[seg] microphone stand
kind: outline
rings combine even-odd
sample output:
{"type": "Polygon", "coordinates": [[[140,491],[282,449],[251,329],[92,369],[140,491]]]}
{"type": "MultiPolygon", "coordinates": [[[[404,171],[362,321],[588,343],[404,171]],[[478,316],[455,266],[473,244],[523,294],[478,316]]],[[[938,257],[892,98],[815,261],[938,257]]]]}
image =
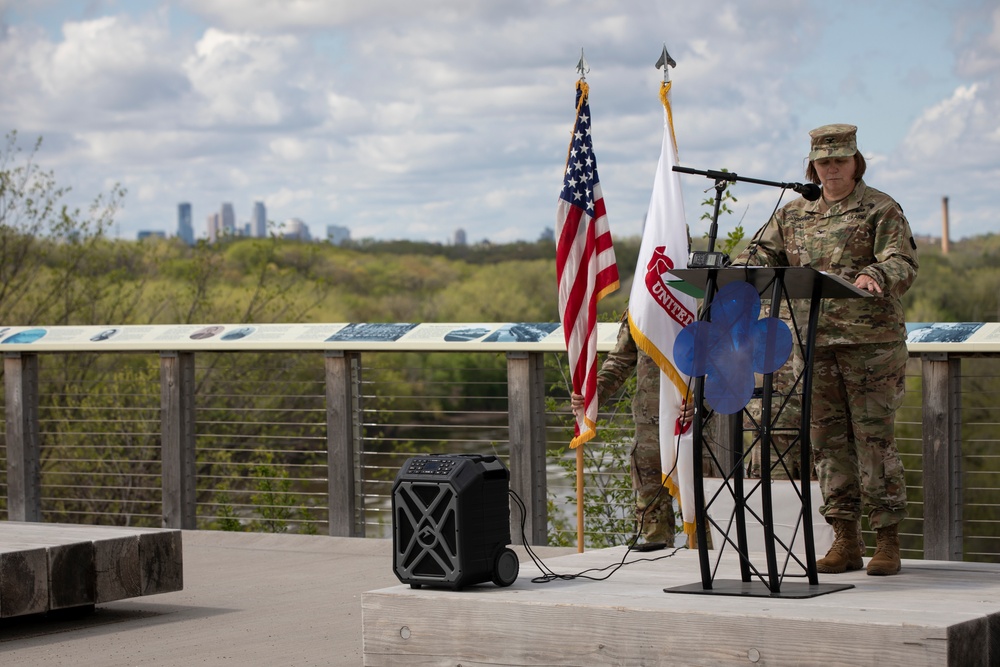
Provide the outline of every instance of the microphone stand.
{"type": "MultiPolygon", "coordinates": [[[[702,175],[716,180],[716,190],[725,182],[745,182],[793,190],[811,200],[819,199],[820,188],[812,184],[791,183],[772,181],[740,176],[736,173],[712,170],[697,170],[681,166],[675,164],[672,171],[696,175],[702,175]]],[[[713,227],[716,222],[713,218],[713,227]]]]}
{"type": "MultiPolygon", "coordinates": [[[[713,579],[707,547],[708,533],[706,522],[707,509],[703,484],[703,431],[704,421],[703,412],[705,375],[694,377],[693,395],[697,418],[693,420],[692,429],[693,448],[694,498],[696,519],[695,529],[703,591],[710,591],[713,587],[713,579]]],[[[722,268],[727,260],[714,250],[718,231],[718,221],[723,194],[731,178],[737,175],[719,171],[711,172],[694,170],[675,165],[671,168],[677,172],[699,174],[715,179],[715,191],[714,206],[708,238],[708,251],[704,255],[705,259],[698,262],[699,266],[722,268]]],[[[704,296],[699,321],[709,320],[710,308],[716,291],[716,271],[709,271],[704,291],[704,296]]],[[[738,529],[739,552],[746,553],[746,541],[745,530],[738,529]]],[[[744,581],[749,577],[748,564],[741,559],[741,574],[744,581]]],[[[733,481],[742,495],[742,479],[733,481]]],[[[738,452],[734,450],[733,456],[734,464],[738,452]]],[[[743,517],[738,517],[741,526],[743,517]]]]}
{"type": "MultiPolygon", "coordinates": [[[[807,198],[818,199],[820,192],[818,186],[770,181],[740,176],[736,173],[712,170],[700,170],[674,165],[672,171],[714,178],[715,195],[712,218],[708,236],[708,252],[696,263],[699,268],[722,269],[728,264],[728,257],[715,251],[722,197],[730,182],[745,182],[794,190],[807,198]]],[[[703,418],[697,418],[693,422],[694,494],[696,517],[696,529],[703,590],[710,591],[714,586],[707,548],[707,510],[703,485],[704,472],[702,468],[703,442],[703,418]]],[[[744,498],[744,457],[741,412],[729,417],[731,468],[727,476],[732,480],[734,498],[744,498]]],[[[744,502],[734,502],[735,520],[742,582],[750,582],[752,565],[747,558],[748,548],[744,502]]],[[[763,430],[760,440],[762,463],[762,509],[766,517],[772,517],[769,464],[771,444],[770,429],[768,425],[763,430]]],[[[780,582],[773,544],[773,525],[768,522],[764,525],[767,563],[768,589],[773,592],[780,590],[780,582]]],[[[717,271],[709,270],[699,320],[709,320],[710,306],[717,291],[717,271]]],[[[764,378],[761,425],[770,424],[771,414],[772,377],[768,373],[764,378]]],[[[777,317],[782,295],[783,281],[779,278],[772,287],[771,317],[777,317]]],[[[705,376],[697,376],[694,383],[694,400],[699,416],[703,405],[705,376]]],[[[713,459],[723,473],[722,465],[713,455],[713,459]]]]}

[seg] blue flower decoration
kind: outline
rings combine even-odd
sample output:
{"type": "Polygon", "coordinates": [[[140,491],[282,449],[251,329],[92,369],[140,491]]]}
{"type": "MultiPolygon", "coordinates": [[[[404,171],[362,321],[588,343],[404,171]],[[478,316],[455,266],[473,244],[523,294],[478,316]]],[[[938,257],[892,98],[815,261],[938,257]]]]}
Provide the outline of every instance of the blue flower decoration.
{"type": "Polygon", "coordinates": [[[734,414],[742,410],[752,397],[754,388],[754,373],[771,374],[786,362],[791,351],[792,337],[788,327],[781,319],[770,317],[760,319],[760,298],[753,286],[745,282],[733,282],[720,289],[710,307],[710,321],[697,321],[684,328],[676,338],[673,351],[675,364],[680,371],[692,377],[706,375],[704,395],[706,400],[715,411],[724,414],[734,414]]]}

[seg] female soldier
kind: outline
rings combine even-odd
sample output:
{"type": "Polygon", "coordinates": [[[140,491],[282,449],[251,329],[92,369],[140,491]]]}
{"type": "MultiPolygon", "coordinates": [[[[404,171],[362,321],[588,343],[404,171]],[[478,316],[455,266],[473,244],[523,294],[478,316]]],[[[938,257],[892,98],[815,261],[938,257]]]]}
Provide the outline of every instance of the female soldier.
{"type": "MultiPolygon", "coordinates": [[[[900,571],[898,524],[907,515],[904,473],[894,438],[894,416],[903,398],[906,357],[905,326],[901,298],[916,277],[918,265],[915,242],[901,207],[890,196],[866,185],[863,179],[867,164],[857,148],[855,125],[825,125],[810,132],[811,145],[805,177],[822,187],[822,198],[812,202],[800,197],[778,210],[744,252],[742,259],[752,265],[809,266],[844,278],[873,297],[824,300],[822,305],[815,340],[810,430],[813,455],[824,502],[820,510],[835,531],[835,539],[827,555],[817,561],[817,571],[834,574],[863,567],[859,537],[861,512],[867,512],[870,527],[877,532],[876,551],[867,568],[868,575],[893,575],[900,571]]],[[[806,323],[805,313],[797,313],[796,321],[806,323]]]]}

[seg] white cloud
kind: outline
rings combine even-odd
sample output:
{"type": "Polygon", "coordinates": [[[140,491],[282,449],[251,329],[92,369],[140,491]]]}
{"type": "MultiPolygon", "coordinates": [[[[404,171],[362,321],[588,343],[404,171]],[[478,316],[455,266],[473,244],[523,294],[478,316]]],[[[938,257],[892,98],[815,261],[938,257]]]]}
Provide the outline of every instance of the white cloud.
{"type": "MultiPolygon", "coordinates": [[[[614,234],[636,235],[647,205],[663,126],[655,63],[665,40],[679,67],[671,72],[675,118],[682,163],[701,169],[729,168],[743,175],[773,180],[801,180],[808,128],[821,123],[856,118],[866,153],[873,153],[871,183],[906,201],[911,220],[930,226],[934,190],[953,181],[955,217],[983,220],[983,214],[963,211],[987,186],[983,176],[996,168],[1000,13],[965,0],[953,11],[955,75],[936,74],[941,94],[915,107],[911,99],[886,99],[874,71],[896,72],[829,60],[824,26],[845,11],[861,26],[874,9],[852,0],[839,10],[811,0],[763,0],[751,3],[651,3],[638,6],[616,0],[408,1],[329,2],[325,0],[165,0],[148,11],[111,2],[87,6],[95,12],[85,21],[70,0],[52,0],[46,20],[0,23],[0,126],[47,138],[40,160],[88,198],[107,180],[125,182],[131,193],[121,220],[124,235],[173,219],[178,201],[192,201],[198,221],[226,200],[247,211],[252,200],[264,197],[273,220],[299,217],[312,225],[345,224],[354,236],[405,237],[443,241],[463,226],[471,239],[534,239],[552,220],[572,118],[576,61],[583,46],[588,60],[596,152],[614,234]],[[899,136],[889,140],[879,128],[897,124],[899,136]]],[[[743,183],[734,190],[753,230],[769,214],[778,193],[743,183]]],[[[707,178],[684,177],[688,216],[697,236],[707,178]]],[[[915,0],[907,17],[946,44],[948,25],[928,25],[930,1],[915,0]]],[[[900,77],[924,71],[938,51],[911,61],[900,77]]],[[[835,40],[853,54],[852,34],[835,40]]]]}
{"type": "Polygon", "coordinates": [[[284,136],[272,139],[269,144],[272,153],[281,160],[292,164],[315,160],[321,157],[322,153],[321,147],[315,142],[296,137],[284,136]]]}
{"type": "Polygon", "coordinates": [[[959,71],[964,77],[977,78],[985,76],[995,76],[1000,64],[1000,7],[994,7],[987,13],[971,12],[959,21],[959,40],[963,45],[960,52],[957,65],[959,71]]]}
{"type": "MultiPolygon", "coordinates": [[[[984,100],[978,84],[958,87],[951,97],[926,110],[913,126],[901,147],[902,157],[913,161],[942,160],[951,161],[958,157],[962,162],[981,152],[980,144],[984,136],[982,130],[987,130],[986,137],[995,133],[999,117],[988,109],[989,100],[984,100]],[[965,144],[966,150],[959,152],[952,151],[955,146],[965,144]]],[[[941,165],[953,168],[958,165],[952,164],[941,165]]]]}
{"type": "Polygon", "coordinates": [[[212,28],[194,45],[194,52],[184,61],[184,69],[199,98],[195,111],[204,114],[195,121],[206,125],[275,126],[285,124],[308,124],[318,122],[323,103],[322,91],[317,91],[314,74],[308,64],[308,54],[298,38],[291,36],[264,36],[228,33],[212,28]]]}
{"type": "Polygon", "coordinates": [[[12,104],[21,105],[41,122],[66,122],[85,112],[88,122],[107,125],[133,121],[138,114],[144,114],[186,93],[186,81],[175,65],[167,31],[156,16],[141,22],[134,22],[122,17],[111,16],[88,21],[68,22],[63,25],[61,41],[53,43],[40,31],[12,28],[0,45],[0,61],[11,78],[11,87],[5,86],[5,94],[12,104]]]}
{"type": "Polygon", "coordinates": [[[302,189],[280,188],[279,190],[269,193],[265,198],[268,205],[279,209],[288,207],[292,205],[312,200],[317,195],[312,189],[302,189]]]}

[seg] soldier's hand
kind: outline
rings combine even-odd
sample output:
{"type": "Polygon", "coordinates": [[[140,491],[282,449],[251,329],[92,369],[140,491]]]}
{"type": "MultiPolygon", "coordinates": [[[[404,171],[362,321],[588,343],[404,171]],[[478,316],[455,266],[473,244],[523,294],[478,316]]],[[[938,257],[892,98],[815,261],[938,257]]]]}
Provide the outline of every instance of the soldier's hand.
{"type": "Polygon", "coordinates": [[[875,293],[881,294],[882,290],[877,281],[869,276],[864,274],[860,274],[854,283],[854,286],[862,290],[875,293]]]}
{"type": "Polygon", "coordinates": [[[681,409],[679,416],[679,420],[682,426],[685,426],[693,421],[695,412],[693,403],[688,403],[686,400],[682,402],[681,409]]]}
{"type": "Polygon", "coordinates": [[[583,395],[576,393],[571,393],[571,408],[575,416],[579,419],[583,418],[585,409],[584,400],[585,400],[583,395]]]}

